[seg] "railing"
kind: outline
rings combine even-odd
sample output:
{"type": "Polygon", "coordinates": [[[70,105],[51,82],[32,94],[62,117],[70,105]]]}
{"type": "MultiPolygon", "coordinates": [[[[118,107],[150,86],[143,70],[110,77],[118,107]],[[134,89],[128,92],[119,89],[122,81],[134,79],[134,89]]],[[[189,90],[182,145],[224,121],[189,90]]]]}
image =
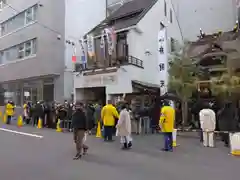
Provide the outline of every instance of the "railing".
{"type": "Polygon", "coordinates": [[[101,66],[96,63],[93,65],[89,67],[84,67],[84,65],[79,63],[76,63],[75,66],[75,72],[81,72],[87,70],[91,70],[103,68],[112,67],[116,67],[126,65],[132,65],[140,68],[144,68],[143,65],[143,60],[141,60],[135,57],[131,56],[124,56],[114,59],[111,60],[111,64],[105,66],[101,66]]]}

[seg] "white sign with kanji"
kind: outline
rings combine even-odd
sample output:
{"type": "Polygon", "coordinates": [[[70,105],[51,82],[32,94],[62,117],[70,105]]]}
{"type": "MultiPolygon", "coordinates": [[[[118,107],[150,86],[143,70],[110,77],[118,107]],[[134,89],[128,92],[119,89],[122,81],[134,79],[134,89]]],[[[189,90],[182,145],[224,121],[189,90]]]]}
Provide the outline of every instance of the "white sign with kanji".
{"type": "Polygon", "coordinates": [[[167,92],[168,78],[168,51],[167,34],[166,29],[165,27],[161,29],[158,34],[158,75],[159,83],[160,85],[161,95],[166,93],[167,92]]]}

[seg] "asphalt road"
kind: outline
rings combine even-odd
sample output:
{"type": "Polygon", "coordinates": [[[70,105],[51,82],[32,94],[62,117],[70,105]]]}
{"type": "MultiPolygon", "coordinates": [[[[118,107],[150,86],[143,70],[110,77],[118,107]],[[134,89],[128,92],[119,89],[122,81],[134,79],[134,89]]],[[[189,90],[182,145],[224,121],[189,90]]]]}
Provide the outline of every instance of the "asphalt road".
{"type": "Polygon", "coordinates": [[[8,132],[4,131],[0,128],[0,179],[3,180],[157,180],[228,180],[240,179],[239,166],[240,168],[240,158],[233,157],[228,154],[228,149],[223,147],[219,141],[216,148],[211,149],[202,147],[196,138],[179,137],[177,142],[181,144],[173,153],[161,152],[162,138],[160,135],[139,136],[134,138],[134,144],[133,149],[127,152],[120,150],[118,141],[111,144],[102,142],[102,140],[92,137],[88,137],[88,144],[90,147],[89,154],[80,160],[75,161],[71,159],[75,154],[75,149],[72,140],[72,135],[67,133],[58,133],[53,130],[41,129],[41,130],[30,127],[24,127],[19,129],[14,126],[1,125],[1,127],[17,131],[44,136],[40,138],[8,132]]]}

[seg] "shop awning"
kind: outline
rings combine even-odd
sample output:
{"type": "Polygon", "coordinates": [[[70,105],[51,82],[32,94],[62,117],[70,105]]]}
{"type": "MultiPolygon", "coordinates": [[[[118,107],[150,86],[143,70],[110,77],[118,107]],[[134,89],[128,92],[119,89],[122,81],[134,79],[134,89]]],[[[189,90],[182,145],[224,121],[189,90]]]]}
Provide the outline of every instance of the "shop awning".
{"type": "Polygon", "coordinates": [[[132,80],[132,86],[137,89],[140,90],[153,92],[157,92],[155,93],[159,92],[160,88],[160,85],[150,83],[136,80],[132,80]]]}

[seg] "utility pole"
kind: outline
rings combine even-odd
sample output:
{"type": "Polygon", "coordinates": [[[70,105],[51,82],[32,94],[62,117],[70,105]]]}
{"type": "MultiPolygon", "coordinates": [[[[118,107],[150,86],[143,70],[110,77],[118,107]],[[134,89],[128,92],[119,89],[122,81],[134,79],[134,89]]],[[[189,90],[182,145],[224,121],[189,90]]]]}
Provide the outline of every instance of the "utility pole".
{"type": "Polygon", "coordinates": [[[106,12],[105,13],[107,19],[108,16],[108,0],[105,0],[105,4],[106,12]]]}

